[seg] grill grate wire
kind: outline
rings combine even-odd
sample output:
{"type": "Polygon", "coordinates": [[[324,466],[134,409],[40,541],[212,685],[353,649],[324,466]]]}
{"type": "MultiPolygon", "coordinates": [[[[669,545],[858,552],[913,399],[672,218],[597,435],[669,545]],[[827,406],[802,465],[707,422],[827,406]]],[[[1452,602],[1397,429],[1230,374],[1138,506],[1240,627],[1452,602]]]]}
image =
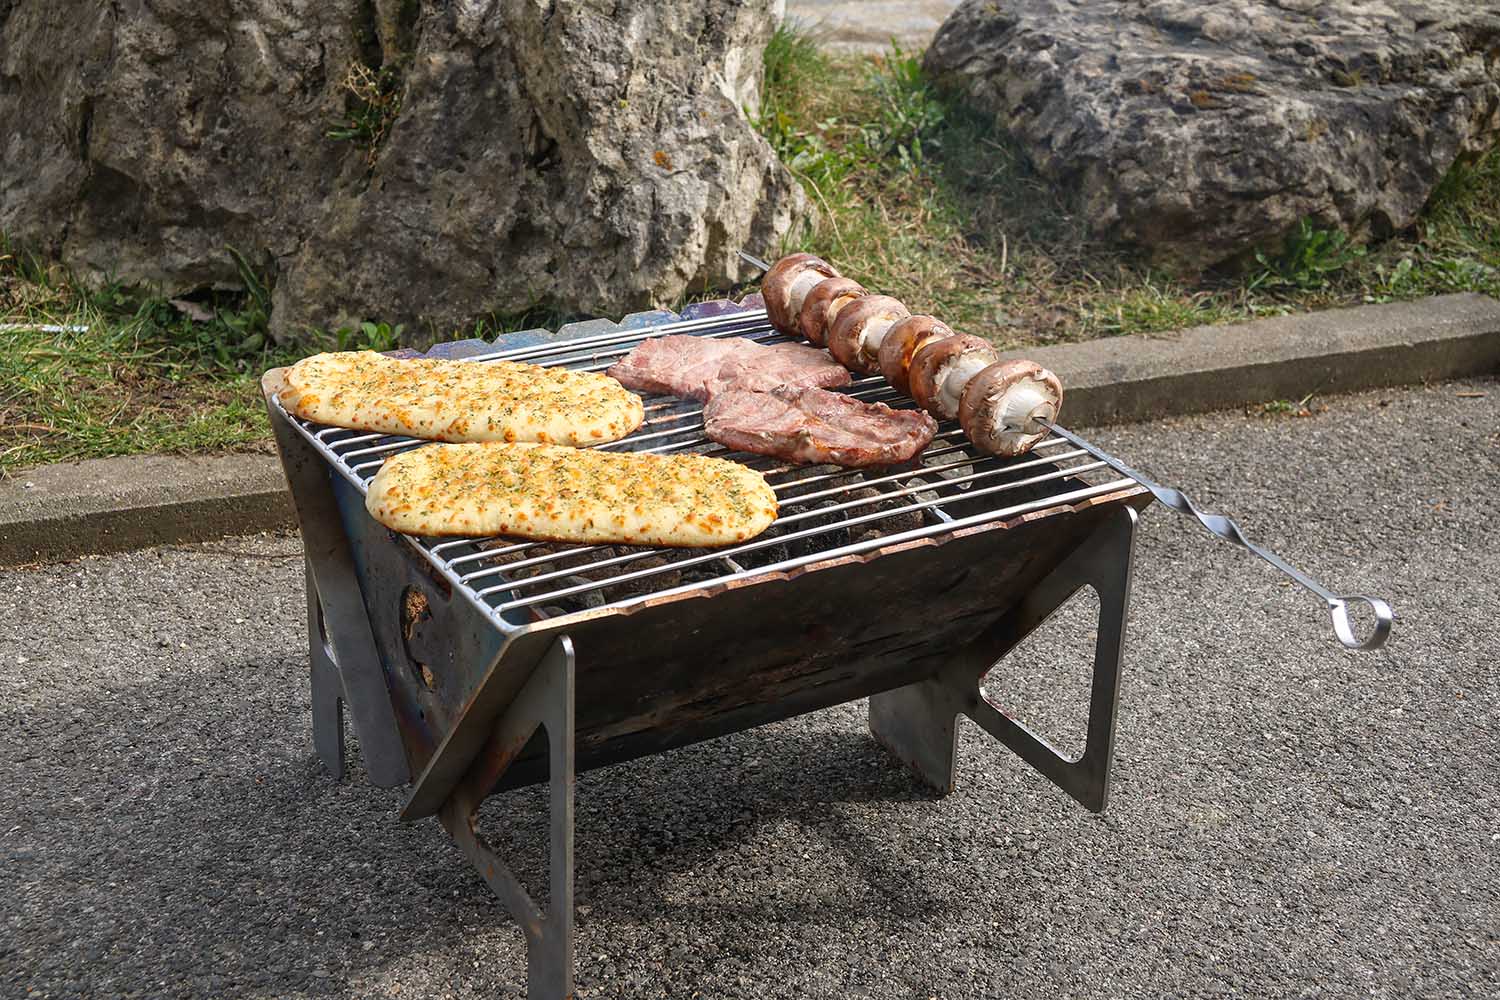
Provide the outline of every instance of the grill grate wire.
{"type": "MultiPolygon", "coordinates": [[[[714,589],[796,569],[821,560],[865,554],[885,545],[930,538],[1048,508],[1080,502],[1134,486],[1129,478],[1087,476],[1108,467],[1054,434],[1025,456],[1006,460],[975,452],[954,423],[945,424],[927,450],[908,465],[861,470],[791,464],[774,458],[731,451],[704,437],[700,403],[647,394],[645,424],[631,437],[595,448],[663,453],[690,452],[733,458],[762,472],[778,494],[781,516],[765,533],[744,543],[711,550],[609,545],[572,545],[499,539],[407,539],[440,573],[506,633],[557,615],[600,608],[625,609],[649,600],[714,589]]],[[[771,329],[763,309],[470,356],[469,361],[509,360],[599,372],[647,338],[664,335],[741,336],[766,344],[791,340],[771,329]]],[[[362,496],[382,463],[393,455],[431,442],[324,426],[289,417],[290,422],[362,496]]],[[[857,379],[843,391],[856,398],[906,409],[915,406],[877,376],[857,379]]]]}

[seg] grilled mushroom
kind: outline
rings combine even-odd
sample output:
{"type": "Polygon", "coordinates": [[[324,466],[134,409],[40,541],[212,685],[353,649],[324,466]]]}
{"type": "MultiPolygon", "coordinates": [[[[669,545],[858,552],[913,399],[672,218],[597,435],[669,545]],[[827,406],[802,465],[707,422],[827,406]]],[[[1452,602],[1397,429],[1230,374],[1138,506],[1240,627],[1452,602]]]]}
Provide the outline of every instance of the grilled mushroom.
{"type": "Polygon", "coordinates": [[[994,363],[973,376],[963,390],[959,408],[960,424],[971,442],[982,451],[1005,457],[1020,455],[1030,450],[1047,434],[1047,429],[1036,422],[1039,418],[1051,421],[1055,419],[1062,402],[1062,388],[1057,375],[1031,361],[1013,360],[994,363]]]}
{"type": "Polygon", "coordinates": [[[800,336],[800,313],[806,297],[817,284],[829,278],[839,276],[837,271],[827,262],[812,254],[798,253],[783,258],[776,262],[763,278],[762,293],[771,324],[780,332],[800,336]]]}
{"type": "Polygon", "coordinates": [[[869,294],[858,282],[846,277],[837,277],[821,281],[806,296],[800,314],[800,327],[802,333],[813,345],[824,346],[826,332],[842,309],[851,302],[869,294]]]}
{"type": "Polygon", "coordinates": [[[971,377],[998,361],[998,351],[986,341],[970,335],[960,335],[930,342],[914,354],[909,370],[911,397],[940,420],[950,420],[957,416],[962,393],[971,377]]]}
{"type": "Polygon", "coordinates": [[[931,316],[917,315],[901,320],[891,327],[881,342],[878,355],[880,369],[892,386],[904,395],[911,395],[909,369],[914,354],[929,342],[955,336],[954,332],[945,324],[931,316]]]}
{"type": "Polygon", "coordinates": [[[903,303],[889,296],[876,295],[859,298],[842,309],[834,322],[827,330],[827,347],[836,359],[848,369],[863,374],[876,374],[880,372],[878,352],[884,338],[893,325],[911,315],[903,303]]]}

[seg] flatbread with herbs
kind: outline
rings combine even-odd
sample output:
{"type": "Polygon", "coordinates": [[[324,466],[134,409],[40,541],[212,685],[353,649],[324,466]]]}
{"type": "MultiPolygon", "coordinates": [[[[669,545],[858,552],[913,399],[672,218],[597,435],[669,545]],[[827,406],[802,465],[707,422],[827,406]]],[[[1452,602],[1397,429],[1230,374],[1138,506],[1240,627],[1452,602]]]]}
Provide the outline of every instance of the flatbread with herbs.
{"type": "Polygon", "coordinates": [[[724,545],[746,540],[763,532],[778,516],[775,492],[760,473],[736,462],[704,456],[597,451],[528,443],[479,443],[424,446],[387,459],[370,484],[365,507],[377,521],[397,531],[424,536],[476,536],[507,535],[538,540],[591,544],[622,544],[691,547],[724,545]]]}
{"type": "Polygon", "coordinates": [[[645,417],[642,400],[607,375],[503,361],[487,362],[389,358],[373,351],[325,353],[306,358],[286,370],[279,398],[288,412],[311,421],[346,428],[453,442],[488,441],[524,441],[584,445],[619,440],[638,428],[645,417]]]}

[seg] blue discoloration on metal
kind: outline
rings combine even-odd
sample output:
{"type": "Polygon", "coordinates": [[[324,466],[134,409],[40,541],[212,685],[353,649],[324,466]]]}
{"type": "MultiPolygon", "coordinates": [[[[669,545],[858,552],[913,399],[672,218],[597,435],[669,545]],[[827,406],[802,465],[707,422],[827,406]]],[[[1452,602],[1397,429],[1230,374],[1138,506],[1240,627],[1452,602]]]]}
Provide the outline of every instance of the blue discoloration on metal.
{"type": "Polygon", "coordinates": [[[679,320],[678,314],[668,310],[654,310],[629,314],[622,319],[619,325],[620,329],[638,329],[662,325],[679,320]]]}
{"type": "Polygon", "coordinates": [[[564,325],[557,331],[555,339],[562,340],[576,339],[607,334],[619,328],[614,321],[601,318],[564,325]]]}
{"type": "Polygon", "coordinates": [[[509,350],[539,346],[552,342],[555,338],[553,332],[544,328],[535,328],[523,331],[518,331],[497,336],[490,346],[490,350],[495,351],[509,350]]]}
{"type": "Polygon", "coordinates": [[[440,343],[433,346],[428,352],[427,357],[431,358],[456,360],[492,352],[496,348],[484,340],[474,338],[464,340],[440,343]]]}
{"type": "MultiPolygon", "coordinates": [[[[425,357],[436,359],[457,359],[545,345],[557,341],[604,335],[619,330],[638,330],[682,321],[714,317],[765,308],[760,292],[745,296],[739,303],[726,299],[690,304],[680,314],[663,309],[631,313],[617,323],[604,317],[567,324],[555,332],[541,328],[502,334],[490,342],[474,339],[436,344],[426,352],[425,357]]],[[[421,353],[405,349],[389,353],[394,357],[423,357],[421,353]]]]}
{"type": "Polygon", "coordinates": [[[725,299],[689,304],[680,314],[664,309],[644,311],[629,314],[617,323],[604,317],[564,325],[555,332],[542,328],[537,328],[498,335],[492,342],[471,339],[435,344],[425,354],[407,348],[388,352],[388,356],[400,358],[428,357],[434,359],[458,359],[545,345],[556,341],[604,335],[619,330],[637,330],[683,321],[726,315],[765,308],[760,292],[753,292],[737,302],[725,299]]]}
{"type": "Polygon", "coordinates": [[[683,320],[693,320],[740,312],[744,309],[738,304],[726,299],[691,304],[685,307],[681,314],[683,320]]]}

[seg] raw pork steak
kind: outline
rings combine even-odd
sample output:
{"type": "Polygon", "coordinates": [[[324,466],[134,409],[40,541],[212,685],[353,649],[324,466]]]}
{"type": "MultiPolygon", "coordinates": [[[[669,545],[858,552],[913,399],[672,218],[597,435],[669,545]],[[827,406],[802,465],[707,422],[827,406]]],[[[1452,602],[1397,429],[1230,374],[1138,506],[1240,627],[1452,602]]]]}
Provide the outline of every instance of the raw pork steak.
{"type": "Polygon", "coordinates": [[[730,385],[758,392],[779,387],[837,387],[850,383],[850,373],[825,351],[803,344],[787,343],[765,346],[741,337],[715,338],[685,335],[671,335],[643,341],[606,373],[635,391],[666,394],[703,401],[730,385]]]}
{"type": "Polygon", "coordinates": [[[761,393],[732,387],[713,396],[703,412],[707,437],[728,447],[809,464],[827,463],[849,467],[895,464],[911,460],[930,443],[939,426],[931,416],[919,410],[895,410],[882,403],[868,404],[844,395],[817,388],[779,388],[761,393]]]}

